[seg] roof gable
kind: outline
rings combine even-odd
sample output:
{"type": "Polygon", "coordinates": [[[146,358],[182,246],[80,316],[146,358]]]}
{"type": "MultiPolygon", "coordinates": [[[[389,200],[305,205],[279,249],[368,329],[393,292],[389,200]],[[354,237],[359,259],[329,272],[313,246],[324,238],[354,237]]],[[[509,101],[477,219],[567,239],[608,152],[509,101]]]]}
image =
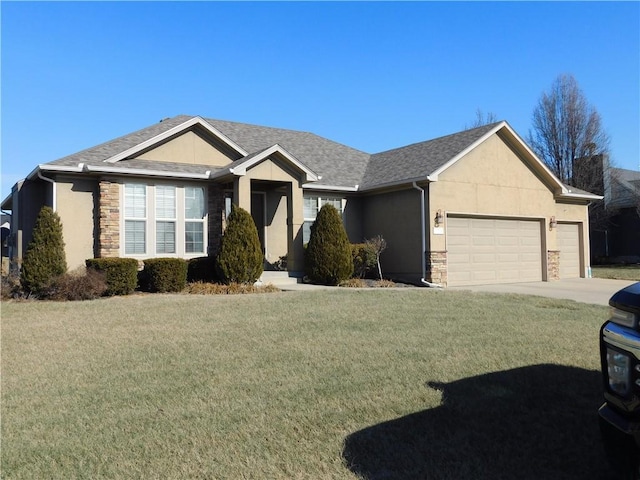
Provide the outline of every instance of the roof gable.
{"type": "Polygon", "coordinates": [[[503,122],[501,122],[468,130],[427,141],[421,142],[372,155],[361,187],[366,190],[401,184],[427,180],[432,175],[436,174],[458,159],[462,153],[466,151],[478,141],[503,122]]]}

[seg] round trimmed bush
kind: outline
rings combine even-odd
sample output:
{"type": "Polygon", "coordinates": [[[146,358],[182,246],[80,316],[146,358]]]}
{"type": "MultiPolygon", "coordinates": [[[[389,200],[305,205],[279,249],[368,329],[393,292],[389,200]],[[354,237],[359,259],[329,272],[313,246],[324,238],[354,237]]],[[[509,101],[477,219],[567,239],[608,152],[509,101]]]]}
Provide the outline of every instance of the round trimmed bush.
{"type": "Polygon", "coordinates": [[[311,228],[310,240],[307,246],[305,257],[305,267],[307,276],[315,283],[329,285],[336,285],[352,276],[354,270],[351,245],[349,241],[341,218],[336,208],[329,204],[325,204],[320,210],[311,228]]]}
{"type": "Polygon", "coordinates": [[[144,261],[144,268],[142,273],[146,280],[149,291],[162,293],[171,292],[180,292],[186,287],[187,279],[187,272],[188,264],[184,259],[176,258],[152,258],[144,261]]]}

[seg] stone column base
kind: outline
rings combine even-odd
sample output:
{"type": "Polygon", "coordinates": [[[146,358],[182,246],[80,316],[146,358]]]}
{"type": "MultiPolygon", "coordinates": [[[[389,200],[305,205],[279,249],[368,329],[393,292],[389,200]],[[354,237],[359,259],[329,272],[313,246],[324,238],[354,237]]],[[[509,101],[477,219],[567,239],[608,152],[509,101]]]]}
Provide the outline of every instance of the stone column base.
{"type": "Polygon", "coordinates": [[[548,250],[547,255],[547,281],[555,281],[560,279],[559,269],[560,265],[560,251],[556,250],[548,250]]]}
{"type": "Polygon", "coordinates": [[[426,253],[426,276],[425,280],[431,283],[439,284],[443,286],[447,285],[447,251],[430,251],[426,253]]]}

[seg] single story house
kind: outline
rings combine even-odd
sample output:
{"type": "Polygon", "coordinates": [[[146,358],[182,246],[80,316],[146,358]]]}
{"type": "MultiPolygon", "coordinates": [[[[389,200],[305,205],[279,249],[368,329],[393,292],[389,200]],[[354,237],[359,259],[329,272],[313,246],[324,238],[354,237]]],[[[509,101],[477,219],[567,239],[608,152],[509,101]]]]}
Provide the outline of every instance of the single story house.
{"type": "Polygon", "coordinates": [[[308,132],[296,131],[181,115],[69,156],[36,166],[2,203],[2,209],[13,211],[11,260],[19,263],[30,239],[35,219],[43,204],[51,206],[61,218],[69,268],[81,266],[88,257],[130,257],[138,259],[173,256],[187,258],[216,254],[220,246],[226,214],[233,202],[251,213],[258,229],[267,268],[285,256],[290,276],[304,272],[303,244],[308,241],[310,227],[322,205],[330,203],[340,210],[349,239],[355,243],[380,234],[389,244],[381,259],[384,274],[389,278],[421,284],[458,285],[552,280],[589,275],[588,203],[600,197],[562,184],[505,121],[371,155],[308,132]]]}

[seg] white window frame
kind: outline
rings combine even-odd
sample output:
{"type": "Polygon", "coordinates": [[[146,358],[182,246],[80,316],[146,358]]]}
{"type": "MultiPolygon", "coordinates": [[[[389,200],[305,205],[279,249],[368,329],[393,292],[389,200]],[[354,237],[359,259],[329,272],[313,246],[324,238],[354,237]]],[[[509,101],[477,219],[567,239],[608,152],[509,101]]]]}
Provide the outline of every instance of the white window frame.
{"type": "Polygon", "coordinates": [[[184,248],[185,254],[197,254],[204,255],[206,248],[206,235],[207,231],[205,227],[206,223],[206,195],[205,188],[200,186],[185,186],[183,190],[184,194],[184,231],[185,233],[183,237],[184,241],[184,248]],[[202,217],[189,217],[187,210],[187,194],[188,190],[202,190],[202,217]],[[187,252],[187,229],[187,224],[195,224],[201,226],[202,234],[202,250],[190,252],[187,252]]]}
{"type": "Polygon", "coordinates": [[[307,194],[303,194],[303,242],[308,244],[309,238],[306,238],[305,231],[305,226],[307,223],[310,227],[316,219],[319,211],[325,203],[331,202],[340,201],[340,208],[338,211],[344,223],[344,213],[346,205],[346,198],[334,195],[307,194]],[[315,211],[313,216],[308,216],[304,210],[304,204],[307,199],[312,199],[316,199],[316,204],[315,211]]]}
{"type": "Polygon", "coordinates": [[[130,256],[145,256],[148,251],[148,238],[149,234],[148,221],[148,214],[149,210],[148,205],[148,189],[146,185],[141,183],[135,183],[131,182],[124,185],[122,202],[124,215],[123,216],[123,223],[121,231],[123,232],[122,250],[125,255],[130,256]],[[144,241],[143,252],[129,253],[126,252],[127,242],[127,222],[130,222],[144,225],[144,241]],[[136,215],[135,198],[139,196],[134,190],[133,194],[133,213],[127,207],[127,198],[129,198],[129,194],[127,192],[128,187],[143,187],[144,191],[144,213],[142,216],[136,215]]]}
{"type": "MultiPolygon", "coordinates": [[[[157,255],[173,255],[177,253],[177,203],[178,189],[173,185],[154,185],[155,217],[155,251],[157,255]],[[159,224],[168,225],[173,225],[173,251],[163,251],[167,246],[166,240],[159,244],[158,242],[159,236],[159,224]],[[165,192],[172,192],[172,198],[173,202],[169,209],[166,210],[167,198],[171,198],[170,196],[165,196],[165,192]],[[162,199],[162,207],[160,207],[160,199],[162,199]],[[169,215],[166,214],[168,210],[169,215]],[[162,249],[160,248],[162,244],[162,249]]],[[[167,232],[163,232],[165,236],[167,232]]]]}
{"type": "Polygon", "coordinates": [[[122,234],[119,251],[121,257],[141,259],[159,257],[174,257],[188,259],[207,255],[208,249],[208,230],[207,189],[205,185],[199,184],[187,184],[171,182],[162,182],[146,183],[133,181],[123,183],[121,188],[120,203],[123,207],[120,223],[120,227],[122,234]],[[145,253],[126,253],[126,237],[125,225],[128,220],[145,221],[145,253]],[[145,217],[127,217],[126,204],[126,193],[128,185],[143,185],[145,189],[146,202],[145,207],[145,217]],[[157,223],[166,221],[174,222],[175,227],[174,252],[170,253],[158,252],[156,240],[158,235],[157,228],[157,223]],[[202,188],[203,214],[202,219],[191,219],[187,217],[185,193],[187,188],[202,188]],[[186,222],[196,222],[202,224],[202,251],[194,252],[187,252],[186,239],[186,222]],[[174,205],[174,217],[161,216],[162,212],[157,209],[158,201],[158,192],[167,187],[173,187],[175,192],[174,205]]]}

